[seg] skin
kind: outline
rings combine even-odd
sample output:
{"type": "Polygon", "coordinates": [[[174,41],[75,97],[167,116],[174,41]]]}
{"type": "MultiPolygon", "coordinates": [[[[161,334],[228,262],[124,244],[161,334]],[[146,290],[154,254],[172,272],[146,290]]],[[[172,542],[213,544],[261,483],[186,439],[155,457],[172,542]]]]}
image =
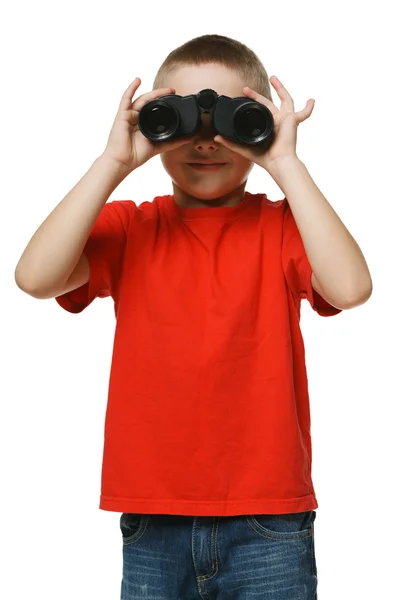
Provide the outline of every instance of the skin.
{"type": "MultiPolygon", "coordinates": [[[[202,127],[188,143],[176,149],[160,154],[162,164],[172,180],[174,200],[180,205],[187,208],[234,206],[241,202],[245,193],[245,188],[249,174],[254,165],[253,161],[231,150],[214,140],[216,132],[212,127],[212,114],[202,114],[202,127]],[[200,172],[193,169],[185,163],[206,159],[229,163],[219,170],[214,172],[200,172]]],[[[210,64],[181,67],[166,77],[163,86],[174,88],[177,95],[197,94],[201,89],[210,88],[216,91],[218,95],[233,97],[243,96],[243,88],[246,84],[237,73],[219,64],[210,64]]]]}

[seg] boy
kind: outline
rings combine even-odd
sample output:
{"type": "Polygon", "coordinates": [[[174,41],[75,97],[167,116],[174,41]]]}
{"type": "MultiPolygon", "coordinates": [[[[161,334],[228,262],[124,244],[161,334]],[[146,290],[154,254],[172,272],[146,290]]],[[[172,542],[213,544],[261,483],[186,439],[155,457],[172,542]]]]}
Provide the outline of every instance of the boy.
{"type": "Polygon", "coordinates": [[[296,114],[291,97],[276,77],[270,79],[281,100],[280,110],[273,104],[266,72],[256,55],[243,44],[219,35],[204,35],[174,50],[160,67],[152,91],[132,100],[141,82],[137,77],[124,94],[104,152],[40,227],[24,251],[16,270],[16,280],[20,288],[38,298],[54,298],[64,309],[78,314],[97,297],[113,296],[115,304],[116,326],[106,419],[100,509],[122,512],[123,574],[120,597],[126,600],[140,597],[238,599],[304,600],[318,597],[313,525],[318,505],[311,477],[311,447],[309,403],[303,341],[299,324],[301,299],[307,298],[316,313],[328,317],[365,302],[373,291],[369,271],[360,249],[311,178],[296,154],[296,126],[312,114],[313,100],[296,114]],[[191,138],[154,144],[142,135],[137,125],[139,111],[150,100],[169,93],[194,94],[207,87],[229,97],[247,96],[265,104],[274,116],[275,140],[264,154],[223,139],[213,131],[210,113],[202,115],[201,129],[191,138]],[[112,192],[127,175],[158,153],[171,179],[174,193],[138,205],[129,200],[106,202],[112,192]],[[265,168],[286,195],[283,200],[272,202],[263,194],[251,194],[244,189],[254,162],[265,168]]]}

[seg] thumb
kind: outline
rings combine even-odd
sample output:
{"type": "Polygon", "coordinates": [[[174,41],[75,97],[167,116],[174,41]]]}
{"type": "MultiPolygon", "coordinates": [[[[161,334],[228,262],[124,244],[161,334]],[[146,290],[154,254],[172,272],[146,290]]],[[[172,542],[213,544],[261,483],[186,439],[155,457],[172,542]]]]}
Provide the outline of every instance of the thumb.
{"type": "Polygon", "coordinates": [[[192,141],[192,137],[187,137],[183,138],[180,138],[169,142],[165,142],[165,144],[163,144],[163,148],[161,151],[163,152],[171,150],[176,149],[191,142],[192,141]]]}
{"type": "Polygon", "coordinates": [[[247,159],[254,160],[253,155],[249,148],[245,145],[234,142],[220,135],[214,136],[214,141],[224,146],[228,149],[239,154],[247,159]]]}

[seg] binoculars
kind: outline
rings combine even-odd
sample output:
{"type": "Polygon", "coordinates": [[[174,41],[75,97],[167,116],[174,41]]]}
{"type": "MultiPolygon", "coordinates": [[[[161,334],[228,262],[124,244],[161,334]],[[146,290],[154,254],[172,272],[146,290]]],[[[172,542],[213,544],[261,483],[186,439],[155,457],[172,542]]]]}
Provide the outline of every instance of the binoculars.
{"type": "Polygon", "coordinates": [[[212,124],[216,133],[234,142],[265,148],[273,142],[274,126],[273,115],[269,109],[262,104],[246,97],[237,97],[231,98],[224,95],[218,95],[213,89],[203,89],[199,93],[183,96],[172,94],[164,95],[145,104],[139,112],[138,123],[139,129],[145,137],[153,141],[161,142],[187,136],[193,136],[201,127],[201,113],[212,113],[212,124]]]}

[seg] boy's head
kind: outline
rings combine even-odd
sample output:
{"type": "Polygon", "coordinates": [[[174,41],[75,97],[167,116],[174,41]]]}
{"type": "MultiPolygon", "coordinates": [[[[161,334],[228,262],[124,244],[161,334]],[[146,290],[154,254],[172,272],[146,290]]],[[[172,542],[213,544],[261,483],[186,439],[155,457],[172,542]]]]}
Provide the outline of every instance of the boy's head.
{"type": "MultiPolygon", "coordinates": [[[[177,95],[183,96],[197,93],[202,89],[211,88],[221,95],[232,97],[243,96],[243,87],[247,85],[272,100],[268,76],[262,64],[254,52],[242,43],[220,35],[205,35],[189,41],[169,54],[159,69],[153,84],[153,89],[172,87],[177,95]]],[[[160,155],[162,163],[172,180],[175,200],[183,206],[198,206],[208,201],[221,199],[224,204],[236,204],[241,201],[248,176],[254,163],[213,140],[217,133],[212,126],[212,114],[202,114],[202,127],[191,139],[189,143],[160,155]],[[225,163],[223,167],[214,171],[199,171],[191,167],[188,163],[204,160],[225,163]]]]}

